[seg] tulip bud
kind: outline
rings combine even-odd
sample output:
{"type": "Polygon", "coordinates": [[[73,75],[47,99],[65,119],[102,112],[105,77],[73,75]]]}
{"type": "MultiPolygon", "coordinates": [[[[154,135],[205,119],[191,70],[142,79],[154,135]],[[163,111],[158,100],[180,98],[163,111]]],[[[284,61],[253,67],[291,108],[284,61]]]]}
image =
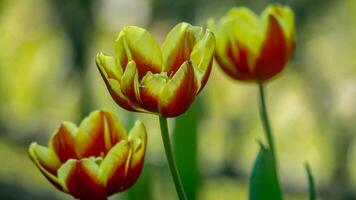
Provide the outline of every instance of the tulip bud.
{"type": "Polygon", "coordinates": [[[294,16],[292,10],[287,6],[282,6],[278,4],[273,4],[265,9],[262,14],[258,16],[250,10],[244,7],[232,8],[217,24],[212,20],[208,20],[208,27],[215,33],[217,45],[215,59],[226,74],[235,79],[243,81],[256,82],[264,82],[277,75],[285,66],[292,54],[295,46],[296,36],[294,24],[294,16]]]}

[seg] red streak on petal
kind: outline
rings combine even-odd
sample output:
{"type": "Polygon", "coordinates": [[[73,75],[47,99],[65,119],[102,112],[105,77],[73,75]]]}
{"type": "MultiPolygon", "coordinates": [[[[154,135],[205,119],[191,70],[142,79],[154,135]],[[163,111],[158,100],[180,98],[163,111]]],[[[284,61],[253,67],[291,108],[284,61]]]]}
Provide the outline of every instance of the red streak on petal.
{"type": "Polygon", "coordinates": [[[75,158],[76,159],[77,157],[74,146],[75,142],[75,140],[73,136],[65,126],[65,125],[62,124],[58,130],[58,131],[54,136],[52,140],[54,150],[62,163],[66,162],[67,160],[71,158],[75,158]]]}
{"type": "Polygon", "coordinates": [[[73,195],[73,196],[82,200],[106,200],[106,192],[104,187],[100,185],[100,184],[93,175],[88,172],[81,160],[77,160],[75,164],[69,173],[67,180],[66,179],[67,186],[69,193],[73,195]]]}
{"type": "Polygon", "coordinates": [[[184,80],[182,80],[180,85],[176,89],[174,97],[171,98],[171,102],[167,105],[161,108],[160,112],[163,117],[174,117],[179,115],[185,112],[194,100],[198,90],[198,86],[196,80],[193,68],[189,68],[184,76],[184,80]]]}
{"type": "Polygon", "coordinates": [[[190,59],[190,55],[194,47],[195,43],[195,37],[191,31],[185,31],[183,36],[182,37],[184,38],[180,38],[178,43],[171,55],[169,55],[168,59],[167,68],[168,76],[173,76],[179,69],[184,62],[190,59]]]}
{"type": "Polygon", "coordinates": [[[128,62],[128,57],[127,59],[126,51],[125,54],[120,58],[119,59],[120,64],[123,70],[124,71],[128,62]]]}
{"type": "Polygon", "coordinates": [[[123,139],[121,136],[125,135],[127,133],[118,133],[119,129],[116,130],[115,119],[111,118],[110,114],[108,114],[104,111],[100,111],[100,120],[96,121],[95,127],[93,125],[91,130],[87,130],[88,137],[85,144],[76,144],[79,145],[84,145],[83,149],[80,149],[81,152],[77,152],[79,158],[84,158],[93,156],[97,157],[101,156],[105,156],[115,144],[123,139]],[[108,125],[107,130],[109,134],[109,138],[106,139],[105,126],[105,122],[108,125]]]}
{"type": "Polygon", "coordinates": [[[143,58],[142,56],[135,52],[133,52],[132,57],[133,55],[133,60],[134,60],[137,66],[138,71],[139,81],[145,76],[148,71],[151,71],[153,73],[160,73],[161,69],[161,66],[155,66],[149,61],[143,58]]]}
{"type": "Polygon", "coordinates": [[[135,79],[134,77],[130,77],[132,78],[132,81],[131,81],[129,86],[123,87],[121,88],[123,93],[130,101],[131,102],[135,104],[136,105],[137,105],[139,104],[138,100],[136,96],[134,83],[135,79]]]}
{"type": "Polygon", "coordinates": [[[229,43],[226,50],[227,50],[227,55],[233,63],[239,72],[242,80],[246,80],[251,79],[251,75],[252,76],[249,68],[248,59],[248,49],[240,43],[233,44],[229,43]],[[236,50],[233,49],[235,48],[236,50]]]}
{"type": "Polygon", "coordinates": [[[177,47],[175,54],[176,54],[173,59],[174,59],[171,65],[168,69],[168,74],[169,76],[173,76],[178,70],[183,63],[188,60],[189,60],[191,51],[192,51],[192,45],[184,45],[183,41],[182,43],[181,41],[181,45],[177,47]]]}
{"type": "Polygon", "coordinates": [[[82,152],[77,152],[79,157],[82,158],[93,156],[99,157],[100,156],[106,155],[107,151],[106,153],[104,134],[104,118],[105,117],[101,116],[100,121],[95,124],[95,128],[89,131],[91,132],[86,134],[91,137],[86,141],[85,149],[82,150],[82,152]]]}
{"type": "MultiPolygon", "coordinates": [[[[107,194],[109,195],[126,190],[127,188],[125,185],[125,181],[126,177],[125,172],[126,162],[123,162],[123,164],[118,166],[115,166],[115,170],[114,168],[113,171],[112,176],[109,177],[107,181],[106,188],[107,194]]],[[[127,158],[128,157],[124,158],[127,159],[127,158]]]]}
{"type": "Polygon", "coordinates": [[[256,79],[260,81],[264,81],[274,76],[280,72],[284,67],[288,59],[288,52],[287,41],[281,26],[280,26],[278,21],[273,16],[269,16],[269,25],[266,39],[263,45],[258,58],[255,65],[255,70],[254,74],[256,79]]]}
{"type": "Polygon", "coordinates": [[[106,118],[106,119],[108,123],[109,127],[110,139],[110,147],[109,145],[105,145],[105,146],[109,147],[105,149],[105,152],[108,153],[113,146],[117,143],[123,139],[127,139],[120,136],[125,135],[127,134],[125,133],[118,133],[119,130],[116,129],[116,127],[114,119],[107,117],[106,118]]]}
{"type": "MultiPolygon", "coordinates": [[[[141,173],[143,167],[144,161],[145,160],[143,159],[135,166],[131,166],[126,179],[125,182],[125,188],[128,188],[132,186],[137,180],[141,173]]],[[[142,157],[144,158],[144,156],[142,157]]]]}
{"type": "Polygon", "coordinates": [[[115,193],[124,191],[132,186],[137,180],[141,173],[143,167],[144,161],[144,155],[143,155],[141,160],[134,166],[132,166],[132,160],[135,153],[131,148],[129,157],[124,158],[127,159],[121,166],[116,166],[116,169],[113,170],[112,176],[108,178],[107,185],[107,194],[111,195],[115,193]]]}
{"type": "Polygon", "coordinates": [[[215,58],[221,69],[228,75],[234,79],[240,79],[241,76],[240,75],[237,70],[238,69],[231,69],[231,67],[227,66],[227,65],[223,60],[217,53],[215,57],[215,58]]]}
{"type": "Polygon", "coordinates": [[[152,112],[158,112],[158,104],[159,96],[156,96],[148,91],[147,90],[146,88],[140,88],[140,95],[141,105],[144,109],[149,111],[152,112]]]}

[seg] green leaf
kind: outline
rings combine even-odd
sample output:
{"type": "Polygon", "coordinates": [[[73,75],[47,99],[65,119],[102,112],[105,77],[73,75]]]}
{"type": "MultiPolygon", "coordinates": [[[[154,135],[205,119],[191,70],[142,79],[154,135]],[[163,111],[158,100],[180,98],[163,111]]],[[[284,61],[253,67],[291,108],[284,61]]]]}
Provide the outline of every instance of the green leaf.
{"type": "Polygon", "coordinates": [[[195,200],[197,195],[198,179],[199,179],[197,162],[197,141],[198,117],[198,109],[199,99],[196,99],[195,103],[192,104],[187,112],[177,118],[173,134],[173,145],[175,158],[186,195],[188,200],[195,200]]]}
{"type": "Polygon", "coordinates": [[[249,199],[252,200],[281,200],[282,196],[277,173],[275,161],[272,154],[271,150],[265,147],[261,143],[261,146],[254,165],[251,177],[250,176],[249,199]]]}
{"type": "Polygon", "coordinates": [[[307,164],[306,162],[305,167],[307,174],[308,181],[309,195],[309,200],[316,200],[316,195],[315,188],[314,179],[312,175],[311,169],[308,163],[307,164]]]}

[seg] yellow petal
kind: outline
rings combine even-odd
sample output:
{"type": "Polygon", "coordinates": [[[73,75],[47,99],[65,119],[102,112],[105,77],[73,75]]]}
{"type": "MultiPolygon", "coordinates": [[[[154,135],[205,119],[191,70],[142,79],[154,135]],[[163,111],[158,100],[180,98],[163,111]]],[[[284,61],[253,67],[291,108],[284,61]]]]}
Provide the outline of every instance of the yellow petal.
{"type": "Polygon", "coordinates": [[[228,38],[226,32],[223,28],[222,21],[218,24],[217,25],[213,19],[209,19],[207,23],[207,27],[211,30],[212,30],[215,36],[216,40],[215,56],[216,60],[220,66],[227,74],[236,79],[236,78],[240,77],[240,74],[237,68],[235,67],[233,63],[229,58],[227,54],[228,42],[228,38]]]}
{"type": "Polygon", "coordinates": [[[107,193],[110,194],[125,190],[127,188],[125,184],[126,180],[127,170],[126,172],[126,167],[128,159],[128,156],[130,148],[128,143],[126,140],[122,140],[116,144],[108,153],[102,162],[99,169],[98,174],[101,183],[103,183],[106,187],[107,193]]]}
{"type": "Polygon", "coordinates": [[[37,144],[38,143],[32,143],[29,148],[29,156],[44,176],[56,187],[61,190],[63,190],[63,189],[56,176],[57,174],[57,170],[60,166],[61,163],[52,150],[37,144]]]}
{"type": "Polygon", "coordinates": [[[113,57],[104,55],[103,53],[99,53],[98,55],[97,53],[96,60],[97,66],[99,67],[101,71],[105,72],[106,77],[107,79],[112,78],[118,80],[120,80],[123,72],[122,68],[120,65],[116,65],[115,59],[113,57]]]}
{"type": "Polygon", "coordinates": [[[168,33],[162,45],[162,50],[164,61],[164,71],[168,73],[168,76],[172,76],[179,68],[185,61],[190,60],[190,55],[192,51],[196,41],[196,32],[200,33],[195,26],[195,28],[187,23],[179,23],[168,33]]]}
{"type": "Polygon", "coordinates": [[[264,36],[263,28],[261,25],[261,21],[257,15],[253,12],[247,8],[243,7],[235,7],[230,10],[227,15],[223,18],[221,23],[223,28],[226,32],[227,36],[229,42],[235,43],[237,42],[248,48],[251,52],[251,56],[257,55],[262,43],[264,36]]]}
{"type": "Polygon", "coordinates": [[[139,106],[130,101],[130,99],[125,96],[122,92],[121,86],[119,81],[113,79],[109,79],[108,82],[109,88],[110,86],[109,91],[112,97],[117,104],[125,109],[129,110],[130,111],[141,111],[142,109],[138,107],[139,106]]]}
{"type": "Polygon", "coordinates": [[[109,195],[118,192],[123,191],[130,187],[136,181],[140,174],[142,169],[146,147],[147,136],[145,127],[141,122],[137,121],[134,126],[131,130],[129,136],[129,142],[123,140],[116,144],[109,152],[104,159],[100,166],[99,173],[99,179],[106,187],[109,195]]]}
{"type": "Polygon", "coordinates": [[[91,159],[85,159],[80,160],[70,159],[59,168],[58,173],[58,178],[59,182],[63,185],[66,191],[76,198],[82,199],[95,200],[93,199],[102,200],[106,199],[106,192],[105,188],[98,179],[97,175],[99,167],[95,161],[91,159]]]}
{"type": "Polygon", "coordinates": [[[147,142],[147,133],[146,129],[144,125],[141,121],[136,121],[134,127],[130,130],[128,139],[131,144],[132,152],[133,152],[130,169],[131,168],[132,169],[143,163],[144,158],[146,150],[147,142]]]}
{"type": "Polygon", "coordinates": [[[134,106],[126,96],[122,94],[120,82],[122,74],[122,70],[120,66],[118,69],[121,69],[116,73],[110,73],[110,71],[106,69],[108,65],[108,62],[112,64],[112,60],[107,58],[105,62],[101,60],[104,60],[102,54],[97,55],[96,63],[99,71],[104,81],[106,86],[108,89],[110,94],[116,103],[120,106],[128,110],[132,111],[136,111],[138,110],[135,105],[134,106]],[[102,64],[105,63],[106,61],[106,64],[102,64]]]}
{"type": "Polygon", "coordinates": [[[142,28],[134,26],[128,26],[123,28],[118,37],[116,41],[115,48],[116,56],[121,64],[121,66],[126,66],[129,61],[134,60],[137,65],[138,69],[139,77],[141,78],[149,71],[156,73],[161,72],[162,60],[162,56],[159,45],[149,32],[142,28]]]}
{"type": "Polygon", "coordinates": [[[213,34],[210,30],[206,30],[205,34],[202,37],[198,38],[198,42],[195,45],[192,51],[191,56],[191,60],[193,64],[193,66],[195,66],[198,73],[198,79],[200,84],[199,89],[200,87],[199,91],[201,91],[205,85],[207,81],[210,74],[214,55],[215,49],[215,38],[213,34]]]}
{"type": "Polygon", "coordinates": [[[168,80],[168,76],[164,73],[156,74],[149,72],[143,78],[140,84],[140,96],[141,106],[146,110],[153,112],[158,112],[158,104],[160,95],[164,87],[168,80]]]}
{"type": "MultiPolygon", "coordinates": [[[[253,65],[255,56],[244,42],[248,43],[249,42],[239,40],[240,36],[236,35],[234,28],[239,29],[241,33],[239,33],[244,39],[243,29],[243,25],[239,25],[239,20],[238,15],[247,16],[253,16],[249,10],[245,8],[233,8],[229,13],[231,14],[224,17],[220,20],[219,24],[215,24],[213,20],[208,20],[208,26],[214,33],[216,37],[216,48],[215,57],[222,70],[226,72],[230,76],[235,79],[244,80],[249,78],[245,76],[245,72],[250,70],[249,68],[253,65]],[[243,60],[243,66],[244,70],[241,69],[240,63],[235,62],[241,60],[243,60]]],[[[257,52],[258,47],[254,43],[249,45],[255,45],[255,51],[257,52]]],[[[250,17],[253,19],[250,21],[254,21],[255,17],[250,17]]]]}
{"type": "Polygon", "coordinates": [[[139,84],[138,76],[138,72],[136,64],[134,61],[130,61],[127,65],[125,69],[124,73],[121,80],[121,90],[124,95],[132,102],[136,105],[139,105],[140,101],[139,84]]]}
{"type": "Polygon", "coordinates": [[[175,74],[172,79],[169,80],[165,87],[164,87],[160,96],[159,105],[159,109],[161,116],[166,117],[174,117],[179,115],[186,111],[193,101],[198,91],[198,85],[197,80],[194,69],[190,61],[185,61],[179,69],[175,74]]]}
{"type": "Polygon", "coordinates": [[[289,6],[283,6],[279,4],[272,4],[266,8],[262,14],[263,17],[265,17],[269,15],[272,15],[277,19],[281,26],[283,30],[283,31],[288,39],[295,41],[296,34],[294,20],[295,22],[294,15],[294,14],[292,10],[289,6]]]}
{"type": "Polygon", "coordinates": [[[124,188],[128,188],[132,186],[137,180],[141,173],[143,166],[144,162],[144,158],[146,150],[147,139],[147,135],[145,127],[142,122],[138,121],[137,120],[134,126],[131,130],[129,134],[129,148],[130,148],[126,164],[125,171],[125,175],[126,173],[124,188]]]}

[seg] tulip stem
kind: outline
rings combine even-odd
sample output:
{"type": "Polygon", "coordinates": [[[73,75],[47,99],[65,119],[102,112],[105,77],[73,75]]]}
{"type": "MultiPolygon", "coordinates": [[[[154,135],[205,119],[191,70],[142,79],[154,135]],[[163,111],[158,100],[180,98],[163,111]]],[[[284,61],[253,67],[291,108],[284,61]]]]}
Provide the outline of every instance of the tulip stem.
{"type": "Polygon", "coordinates": [[[164,117],[159,117],[161,132],[162,138],[166,155],[168,162],[169,167],[172,175],[176,190],[178,194],[180,200],[187,200],[184,190],[183,186],[177,167],[174,157],[171,144],[168,130],[167,119],[164,117]]]}
{"type": "Polygon", "coordinates": [[[274,162],[276,162],[275,148],[274,145],[273,137],[270,124],[269,119],[267,112],[265,100],[265,96],[264,85],[261,83],[259,83],[259,106],[260,116],[263,127],[268,143],[268,144],[273,156],[274,162]]]}

